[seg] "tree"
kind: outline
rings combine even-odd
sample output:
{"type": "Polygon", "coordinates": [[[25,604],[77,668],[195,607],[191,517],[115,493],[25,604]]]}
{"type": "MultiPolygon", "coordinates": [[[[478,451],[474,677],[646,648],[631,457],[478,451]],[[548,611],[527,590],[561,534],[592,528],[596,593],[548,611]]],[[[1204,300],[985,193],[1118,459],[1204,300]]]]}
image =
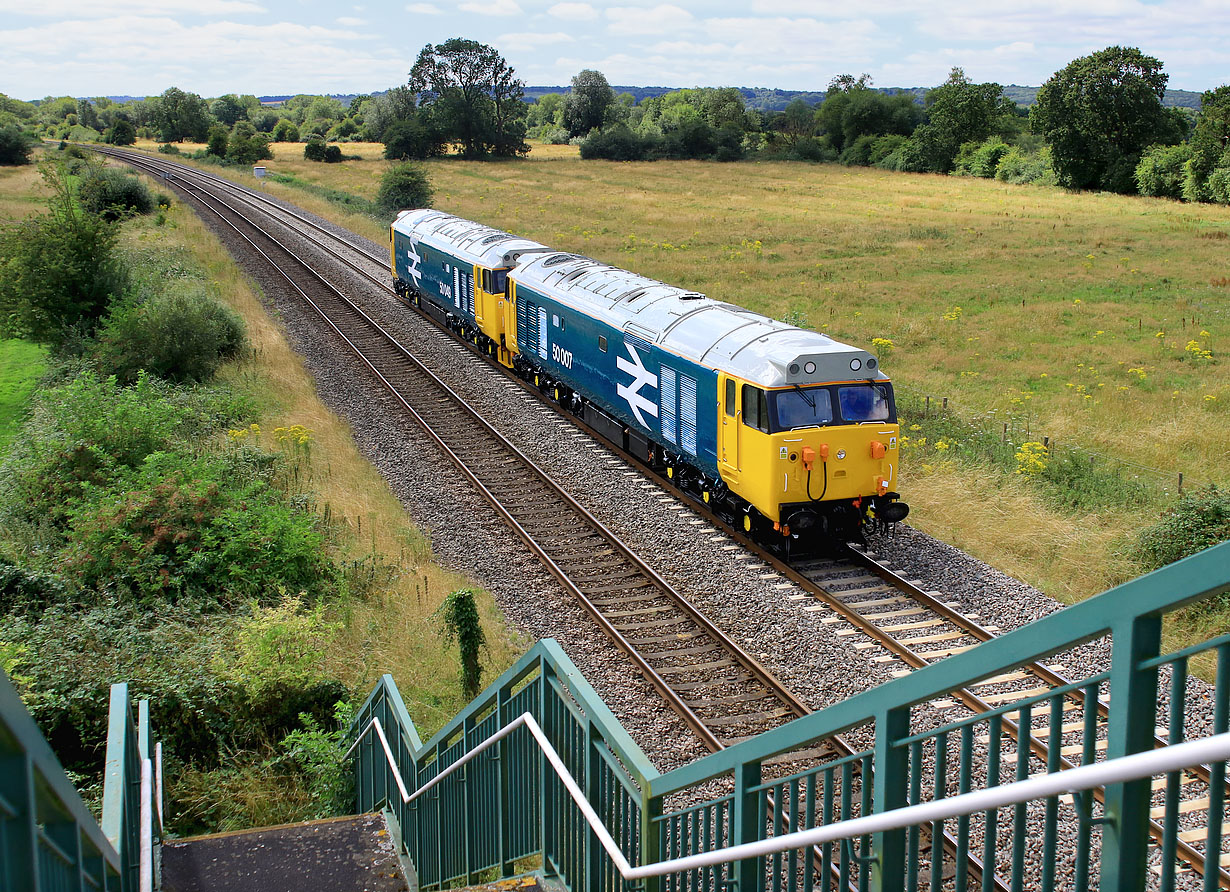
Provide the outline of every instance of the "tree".
{"type": "Polygon", "coordinates": [[[123,293],[128,277],[117,250],[118,230],[109,222],[80,208],[64,169],[46,165],[42,173],[52,191],[48,214],[32,217],[0,233],[0,256],[6,259],[0,266],[0,333],[7,337],[24,337],[43,344],[61,345],[77,330],[91,331],[106,311],[113,297],[123,293]]]}
{"type": "Polygon", "coordinates": [[[286,119],[280,119],[272,132],[273,141],[278,142],[298,142],[300,137],[299,129],[294,123],[286,119]]]}
{"type": "Polygon", "coordinates": [[[199,95],[171,87],[158,97],[155,116],[156,125],[159,129],[159,137],[162,142],[181,142],[188,138],[197,141],[204,140],[208,131],[210,119],[206,102],[199,95]]]}
{"type": "Polygon", "coordinates": [[[528,146],[524,143],[526,108],[523,98],[523,84],[514,77],[514,71],[494,48],[467,39],[453,38],[438,46],[428,44],[421,52],[410,73],[409,89],[419,96],[420,103],[430,108],[434,121],[447,140],[460,142],[464,158],[481,158],[491,154],[507,157],[528,152],[528,146]]]}
{"type": "Polygon", "coordinates": [[[206,150],[206,154],[221,158],[225,158],[227,154],[229,141],[229,132],[227,127],[219,123],[211,127],[208,136],[206,150]]]}
{"type": "Polygon", "coordinates": [[[236,94],[225,94],[209,103],[209,111],[218,122],[229,128],[239,121],[245,119],[247,110],[236,94]]]}
{"type": "Polygon", "coordinates": [[[1225,169],[1230,174],[1230,86],[1222,86],[1202,94],[1202,107],[1191,138],[1192,157],[1187,169],[1183,187],[1183,196],[1189,200],[1196,201],[1220,200],[1212,195],[1208,187],[1208,182],[1216,170],[1225,169]]]}
{"type": "Polygon", "coordinates": [[[117,116],[114,123],[104,134],[105,141],[113,145],[122,146],[135,144],[136,138],[136,127],[125,117],[117,116]]]}
{"type": "Polygon", "coordinates": [[[420,160],[440,155],[443,151],[443,140],[439,133],[435,131],[429,116],[417,114],[413,118],[402,121],[396,121],[386,128],[382,141],[385,146],[384,157],[390,160],[420,160]]]}
{"type": "Polygon", "coordinates": [[[1168,77],[1162,70],[1162,62],[1134,48],[1114,46],[1075,60],[1043,83],[1030,114],[1032,128],[1046,139],[1052,149],[1052,162],[1061,185],[1079,189],[1096,188],[1125,193],[1135,192],[1134,172],[1144,150],[1152,144],[1173,144],[1179,140],[1175,120],[1161,105],[1168,77]]]}
{"type": "Polygon", "coordinates": [[[420,165],[406,162],[392,166],[384,175],[376,199],[377,206],[386,213],[393,214],[402,209],[413,208],[427,208],[431,206],[433,192],[424,169],[420,165]]]}
{"type": "Polygon", "coordinates": [[[563,124],[571,136],[582,136],[588,134],[592,129],[603,126],[608,109],[615,103],[615,94],[603,74],[597,70],[585,69],[572,78],[571,91],[564,100],[563,115],[563,124]]]}
{"type": "Polygon", "coordinates": [[[418,115],[416,96],[407,86],[399,86],[371,98],[363,104],[364,133],[370,141],[383,142],[384,132],[389,126],[398,121],[407,121],[418,115]]]}
{"type": "Polygon", "coordinates": [[[1014,115],[1012,103],[1004,97],[1001,85],[992,82],[975,84],[968,79],[961,68],[955,66],[944,84],[927,92],[928,121],[914,130],[913,139],[927,170],[946,173],[951,171],[962,143],[983,142],[995,129],[999,118],[1014,115]]]}
{"type": "Polygon", "coordinates": [[[27,164],[35,141],[17,124],[10,123],[0,126],[0,165],[12,166],[27,164]]]}
{"type": "Polygon", "coordinates": [[[226,158],[235,163],[243,165],[251,165],[258,161],[272,158],[272,154],[269,148],[268,138],[265,134],[257,133],[251,123],[246,121],[240,121],[235,126],[229,137],[229,143],[226,150],[226,158]]]}

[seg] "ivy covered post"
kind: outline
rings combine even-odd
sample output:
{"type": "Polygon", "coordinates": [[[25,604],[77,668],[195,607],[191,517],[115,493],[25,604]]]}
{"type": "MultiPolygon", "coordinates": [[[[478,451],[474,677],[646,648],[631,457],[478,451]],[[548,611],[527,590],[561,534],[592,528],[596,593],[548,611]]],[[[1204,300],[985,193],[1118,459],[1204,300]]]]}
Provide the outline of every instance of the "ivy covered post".
{"type": "Polygon", "coordinates": [[[459,647],[462,673],[461,677],[463,694],[468,700],[479,694],[482,669],[480,662],[480,649],[486,644],[473,591],[469,589],[459,589],[449,594],[434,614],[439,618],[442,633],[448,642],[456,641],[459,647]]]}

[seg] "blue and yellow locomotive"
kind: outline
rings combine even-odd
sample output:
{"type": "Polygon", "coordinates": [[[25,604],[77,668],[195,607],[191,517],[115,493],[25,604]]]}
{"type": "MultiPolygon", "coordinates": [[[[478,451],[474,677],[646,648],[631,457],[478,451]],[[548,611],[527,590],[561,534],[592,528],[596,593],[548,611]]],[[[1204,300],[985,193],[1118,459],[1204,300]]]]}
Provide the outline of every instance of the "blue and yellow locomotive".
{"type": "Polygon", "coordinates": [[[719,513],[753,533],[842,539],[857,536],[868,517],[897,522],[909,511],[895,490],[899,468],[899,432],[891,384],[871,353],[731,305],[434,210],[402,211],[392,225],[392,269],[397,293],[535,384],[606,437],[697,494],[719,513]]]}

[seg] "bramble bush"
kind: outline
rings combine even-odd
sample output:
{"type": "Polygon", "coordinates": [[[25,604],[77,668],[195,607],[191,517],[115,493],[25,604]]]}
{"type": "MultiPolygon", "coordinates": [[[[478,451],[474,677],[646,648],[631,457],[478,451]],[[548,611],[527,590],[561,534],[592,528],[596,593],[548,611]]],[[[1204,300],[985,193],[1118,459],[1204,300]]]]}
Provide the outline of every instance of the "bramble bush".
{"type": "Polygon", "coordinates": [[[109,221],[114,221],[135,214],[149,214],[155,207],[154,199],[148,188],[137,177],[116,168],[89,166],[78,184],[77,197],[84,209],[109,221]]]}
{"type": "Polygon", "coordinates": [[[421,165],[409,162],[404,162],[390,167],[383,176],[376,199],[376,206],[387,214],[393,214],[402,209],[427,208],[431,206],[433,191],[424,169],[421,165]]]}
{"type": "Polygon", "coordinates": [[[244,321],[231,309],[208,293],[201,283],[191,283],[148,296],[131,295],[113,306],[99,331],[94,355],[98,369],[104,375],[115,375],[121,384],[134,383],[141,369],[175,383],[209,381],[224,361],[238,356],[247,344],[244,321]]]}
{"type": "Polygon", "coordinates": [[[1230,539],[1230,493],[1212,484],[1203,488],[1183,493],[1176,504],[1166,510],[1155,524],[1142,530],[1137,540],[1135,549],[1136,555],[1148,570],[1156,569],[1230,539]]]}

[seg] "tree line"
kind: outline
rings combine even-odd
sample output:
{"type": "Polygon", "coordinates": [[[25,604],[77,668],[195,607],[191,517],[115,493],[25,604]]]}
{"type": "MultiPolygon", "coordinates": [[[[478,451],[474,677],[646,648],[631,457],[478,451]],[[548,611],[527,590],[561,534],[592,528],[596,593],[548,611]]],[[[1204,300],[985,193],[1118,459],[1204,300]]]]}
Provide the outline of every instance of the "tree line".
{"type": "Polygon", "coordinates": [[[526,139],[579,144],[582,158],[626,161],[665,159],[788,159],[1057,184],[1066,187],[1230,203],[1230,86],[1204,92],[1200,111],[1164,105],[1168,77],[1161,62],[1135,48],[1113,46],[1075,60],[1045,81],[1028,110],[1010,99],[998,82],[975,83],[958,67],[919,101],[915,91],[893,93],[875,89],[869,76],[836,76],[818,101],[796,98],[780,111],[755,111],[737,87],[682,89],[637,100],[629,93],[616,94],[601,71],[579,71],[566,93],[548,93],[527,104],[523,84],[496,48],[458,37],[423,48],[403,84],[377,95],[356,97],[347,105],[327,96],[294,96],[277,109],[263,107],[255,97],[230,94],[211,100],[172,87],[156,97],[119,104],[104,100],[48,99],[34,106],[0,97],[0,156],[21,140],[20,128],[60,139],[94,138],[124,144],[144,134],[165,142],[208,140],[207,153],[245,164],[268,156],[268,142],[309,140],[304,155],[312,160],[341,161],[341,149],[327,144],[359,139],[382,142],[388,159],[426,159],[453,151],[467,159],[516,157],[529,151],[526,139]]]}

